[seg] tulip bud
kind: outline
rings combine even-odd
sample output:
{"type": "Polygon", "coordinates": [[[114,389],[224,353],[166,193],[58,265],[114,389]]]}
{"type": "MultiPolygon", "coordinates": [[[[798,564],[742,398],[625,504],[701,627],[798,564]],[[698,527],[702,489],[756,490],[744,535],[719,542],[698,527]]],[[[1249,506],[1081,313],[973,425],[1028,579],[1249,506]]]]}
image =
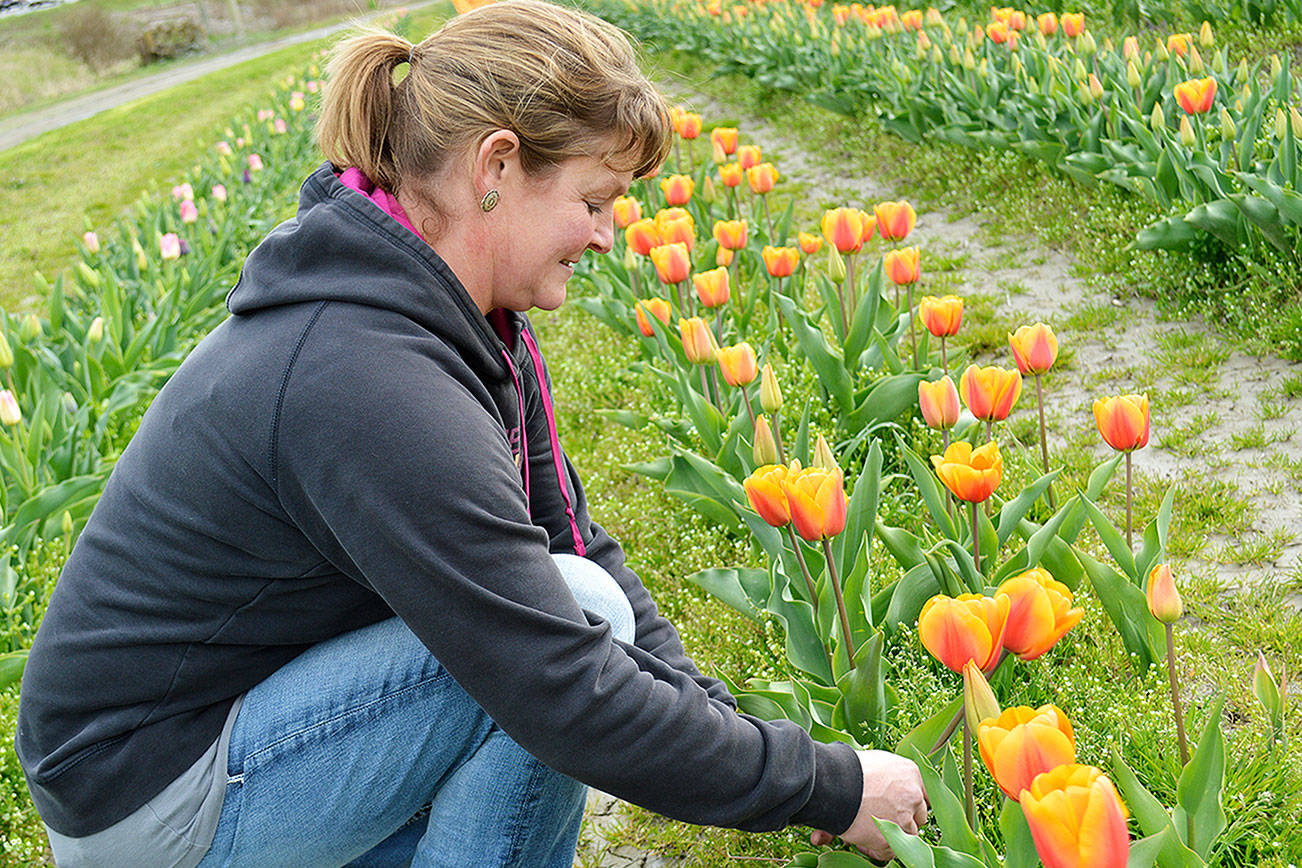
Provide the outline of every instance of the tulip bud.
{"type": "Polygon", "coordinates": [[[1295,107],[1290,106],[1289,113],[1292,130],[1295,140],[1302,141],[1302,116],[1295,107]]]}
{"type": "Polygon", "coordinates": [[[1142,79],[1138,70],[1133,61],[1127,62],[1127,69],[1126,73],[1127,79],[1127,84],[1132,88],[1138,88],[1142,83],[1142,79]]]}
{"type": "Polygon", "coordinates": [[[938,46],[933,45],[931,49],[930,58],[931,63],[938,65],[942,62],[944,56],[938,46]]]}
{"type": "Polygon", "coordinates": [[[1115,46],[1110,37],[1105,37],[1102,49],[1104,54],[1115,54],[1115,46]]]}
{"type": "Polygon", "coordinates": [[[988,682],[972,660],[968,660],[963,666],[963,681],[964,710],[969,732],[976,734],[980,721],[999,717],[1002,710],[988,682]]]}
{"type": "Polygon", "coordinates": [[[83,243],[88,253],[94,254],[100,250],[100,244],[96,233],[92,231],[87,231],[83,236],[83,243]]]}
{"type": "Polygon", "coordinates": [[[1199,32],[1199,42],[1205,49],[1210,47],[1214,44],[1212,29],[1210,23],[1204,19],[1199,32]]]}
{"type": "Polygon", "coordinates": [[[61,397],[61,405],[63,409],[67,414],[72,415],[76,413],[77,409],[77,405],[74,397],[69,391],[64,391],[61,397]]]}
{"type": "Polygon", "coordinates": [[[1091,73],[1088,78],[1089,90],[1091,95],[1094,100],[1100,99],[1104,93],[1103,87],[1097,76],[1091,73]]]}
{"type": "Polygon", "coordinates": [[[136,259],[136,263],[139,270],[145,270],[148,266],[148,260],[144,250],[137,239],[132,237],[132,246],[136,259]]]}
{"type": "Polygon", "coordinates": [[[753,450],[753,457],[756,465],[761,467],[766,465],[777,464],[780,460],[775,438],[768,417],[761,413],[756,419],[753,450]]]}
{"type": "Polygon", "coordinates": [[[1092,55],[1097,49],[1097,44],[1090,31],[1085,31],[1077,43],[1078,49],[1081,53],[1087,56],[1092,55]]]}
{"type": "Polygon", "coordinates": [[[1285,136],[1288,122],[1287,118],[1282,109],[1277,109],[1275,117],[1275,138],[1282,140],[1285,136]]]}
{"type": "Polygon", "coordinates": [[[100,275],[84,261],[80,261],[77,265],[77,270],[86,284],[93,288],[98,288],[100,285],[100,275]]]}
{"type": "Polygon", "coordinates": [[[1133,62],[1138,58],[1139,52],[1138,43],[1136,37],[1132,36],[1128,36],[1123,40],[1122,49],[1122,54],[1125,59],[1133,62]]]}
{"type": "Polygon", "coordinates": [[[1079,80],[1085,79],[1088,73],[1087,69],[1078,57],[1074,62],[1072,68],[1072,75],[1074,79],[1079,80]]]}
{"type": "Polygon", "coordinates": [[[86,333],[86,339],[89,344],[95,344],[102,340],[104,333],[104,321],[102,317],[96,316],[92,321],[86,333]]]}
{"type": "Polygon", "coordinates": [[[1282,707],[1280,687],[1272,672],[1264,655],[1260,651],[1254,668],[1253,689],[1255,695],[1266,709],[1273,714],[1282,707]]]}
{"type": "Polygon", "coordinates": [[[839,469],[839,465],[831,448],[822,434],[820,433],[817,440],[811,467],[815,467],[830,471],[839,469]]]}
{"type": "Polygon", "coordinates": [[[1202,72],[1204,68],[1204,64],[1196,46],[1191,46],[1188,61],[1188,66],[1191,73],[1198,74],[1202,72]]]}
{"type": "Polygon", "coordinates": [[[1159,62],[1165,62],[1169,60],[1170,54],[1167,45],[1162,41],[1160,39],[1153,54],[1154,59],[1159,62]]]}
{"type": "Polygon", "coordinates": [[[1187,116],[1181,118],[1179,134],[1180,139],[1183,145],[1188,148],[1193,148],[1196,143],[1196,136],[1187,116]]]}
{"type": "Polygon", "coordinates": [[[29,314],[23,321],[19,330],[19,337],[24,342],[30,341],[41,335],[43,330],[39,318],[34,314],[29,314]]]}
{"type": "Polygon", "coordinates": [[[775,414],[781,410],[784,403],[782,393],[772,369],[771,365],[766,363],[763,367],[761,373],[761,382],[760,397],[761,405],[766,413],[775,414]]]}
{"type": "Polygon", "coordinates": [[[977,75],[982,79],[986,79],[988,76],[988,62],[986,58],[983,58],[980,63],[977,69],[977,75]]]}
{"type": "Polygon", "coordinates": [[[955,66],[957,66],[964,63],[964,58],[959,54],[957,44],[953,44],[950,46],[949,57],[950,63],[955,66]]]}
{"type": "Polygon", "coordinates": [[[1273,54],[1271,56],[1270,71],[1270,76],[1272,80],[1277,79],[1282,69],[1282,65],[1277,55],[1273,54]]]}
{"type": "Polygon", "coordinates": [[[1220,119],[1223,138],[1227,141],[1234,141],[1236,137],[1236,127],[1227,109],[1222,108],[1220,112],[1220,119]]]}
{"type": "Polygon", "coordinates": [[[637,255],[635,250],[630,246],[626,246],[624,251],[623,260],[623,264],[626,270],[631,271],[637,267],[637,255]]]}
{"type": "Polygon", "coordinates": [[[970,71],[974,69],[976,65],[975,58],[970,48],[965,50],[963,57],[962,64],[965,69],[970,71]]]}
{"type": "Polygon", "coordinates": [[[1183,606],[1181,598],[1175,586],[1169,566],[1165,564],[1158,564],[1149,572],[1146,594],[1149,611],[1157,620],[1165,624],[1171,624],[1179,620],[1183,614],[1183,606]]]}
{"type": "Polygon", "coordinates": [[[11,347],[4,332],[0,330],[0,369],[7,369],[13,365],[14,361],[14,355],[11,347]]]}
{"type": "Polygon", "coordinates": [[[74,526],[70,511],[64,510],[61,521],[61,528],[64,536],[71,536],[73,532],[74,526]]]}
{"type": "Polygon", "coordinates": [[[834,246],[829,248],[829,257],[827,265],[827,273],[834,283],[842,283],[846,278],[847,272],[844,260],[834,246]]]}
{"type": "Polygon", "coordinates": [[[679,319],[679,324],[684,352],[690,364],[711,364],[715,363],[718,347],[707,323],[700,317],[684,318],[679,319]]]}
{"type": "Polygon", "coordinates": [[[1080,103],[1085,106],[1091,105],[1095,102],[1095,98],[1090,88],[1083,82],[1077,89],[1077,98],[1080,103]]]}
{"type": "Polygon", "coordinates": [[[723,149],[722,145],[717,141],[712,141],[712,161],[717,165],[727,162],[727,155],[723,149]]]}
{"type": "Polygon", "coordinates": [[[5,388],[0,394],[0,423],[6,426],[13,426],[19,424],[22,419],[22,414],[13,392],[5,388]]]}
{"type": "Polygon", "coordinates": [[[707,204],[713,204],[717,198],[716,190],[713,181],[708,175],[704,181],[701,194],[701,200],[707,204]]]}
{"type": "Polygon", "coordinates": [[[1235,83],[1246,83],[1249,73],[1246,60],[1242,60],[1236,69],[1235,76],[1235,83]]]}

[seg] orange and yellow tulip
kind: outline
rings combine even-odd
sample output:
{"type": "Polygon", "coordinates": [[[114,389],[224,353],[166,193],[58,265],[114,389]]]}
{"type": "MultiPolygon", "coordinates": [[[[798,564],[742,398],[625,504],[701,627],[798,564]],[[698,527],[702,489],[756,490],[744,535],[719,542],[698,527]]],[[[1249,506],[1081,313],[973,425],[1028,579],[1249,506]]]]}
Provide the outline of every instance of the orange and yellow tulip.
{"type": "Polygon", "coordinates": [[[730,385],[740,387],[748,385],[758,376],[757,359],[753,349],[746,341],[732,346],[719,349],[717,355],[718,361],[725,380],[730,385]]]}
{"type": "Polygon", "coordinates": [[[652,248],[659,246],[663,241],[659,228],[655,220],[648,218],[644,218],[635,221],[625,228],[625,237],[628,247],[639,255],[648,256],[652,248]]]}
{"type": "Polygon", "coordinates": [[[1003,638],[1008,610],[1008,600],[973,594],[963,594],[956,598],[940,595],[932,597],[921,610],[918,622],[918,633],[923,646],[941,663],[955,672],[961,672],[969,661],[986,674],[992,671],[999,661],[1003,650],[1003,638]]]}
{"type": "Polygon", "coordinates": [[[1146,600],[1150,613],[1159,621],[1165,624],[1176,623],[1183,615],[1183,603],[1176,587],[1168,564],[1163,563],[1155,566],[1149,573],[1146,590],[1146,600]]]}
{"type": "Polygon", "coordinates": [[[784,527],[791,521],[790,510],[783,483],[790,471],[788,467],[777,463],[758,467],[743,483],[750,504],[765,522],[774,527],[784,527]]]}
{"type": "Polygon", "coordinates": [[[686,220],[690,221],[694,231],[695,226],[694,219],[689,211],[681,207],[674,206],[662,209],[657,212],[654,219],[658,227],[663,234],[666,225],[682,220],[686,220]]]}
{"type": "Polygon", "coordinates": [[[686,140],[693,140],[699,137],[702,130],[702,119],[701,115],[691,112],[684,112],[681,116],[677,127],[677,131],[682,138],[686,140]]]}
{"type": "Polygon", "coordinates": [[[695,290],[702,304],[707,308],[716,308],[726,303],[730,298],[729,277],[727,269],[723,267],[718,267],[710,270],[696,274],[692,277],[695,290]]]}
{"type": "Polygon", "coordinates": [[[733,162],[723,164],[719,166],[720,179],[725,186],[732,188],[738,187],[743,181],[745,171],[739,163],[733,162]]]}
{"type": "Polygon", "coordinates": [[[942,297],[924,296],[919,303],[919,316],[924,325],[934,337],[944,337],[956,335],[961,325],[964,309],[964,301],[955,295],[947,295],[942,297]]]}
{"type": "Polygon", "coordinates": [[[753,193],[761,195],[766,194],[772,190],[779,177],[779,173],[771,162],[763,162],[751,167],[746,170],[746,176],[749,186],[753,193]]]}
{"type": "Polygon", "coordinates": [[[1073,38],[1080,36],[1084,29],[1084,18],[1083,13],[1063,13],[1061,17],[1061,24],[1064,35],[1068,37],[1073,38]]]}
{"type": "Polygon", "coordinates": [[[735,153],[738,147],[739,135],[739,131],[735,128],[721,127],[717,127],[712,130],[710,135],[712,143],[718,146],[725,155],[731,155],[735,153]]]}
{"type": "Polygon", "coordinates": [[[992,441],[975,449],[965,441],[958,441],[950,445],[943,455],[932,455],[931,460],[939,478],[951,493],[960,500],[971,503],[985,502],[1002,481],[1002,457],[996,443],[992,441]]]}
{"type": "Polygon", "coordinates": [[[748,244],[748,226],[746,220],[721,220],[715,222],[713,229],[713,236],[720,246],[732,250],[741,250],[748,244]]]}
{"type": "Polygon", "coordinates": [[[824,242],[822,237],[808,233],[803,232],[799,232],[797,237],[798,245],[805,255],[813,255],[819,252],[824,242]]]}
{"type": "Polygon", "coordinates": [[[687,279],[690,273],[691,265],[690,255],[686,245],[680,242],[658,245],[650,251],[650,255],[660,281],[667,284],[676,284],[687,279]]]}
{"type": "Polygon", "coordinates": [[[811,467],[792,471],[783,479],[783,488],[789,505],[792,524],[798,535],[809,543],[834,537],[845,528],[848,507],[841,470],[835,468],[811,467]]]}
{"type": "Polygon", "coordinates": [[[1056,360],[1058,352],[1058,343],[1052,328],[1042,323],[1020,326],[1014,333],[1008,336],[1016,364],[1021,374],[1039,374],[1048,371],[1056,360]]]}
{"type": "Polygon", "coordinates": [[[664,222],[660,228],[663,244],[682,243],[690,253],[694,248],[696,240],[694,222],[689,217],[664,222]]]}
{"type": "Polygon", "coordinates": [[[737,154],[738,162],[742,170],[747,170],[757,165],[761,162],[762,156],[761,148],[757,145],[741,145],[737,150],[737,154]]]}
{"type": "Polygon", "coordinates": [[[987,26],[986,31],[989,38],[996,44],[1003,44],[1007,42],[1009,38],[1009,27],[1005,22],[999,21],[995,21],[987,26]]]}
{"type": "Polygon", "coordinates": [[[642,218],[640,204],[635,198],[628,196],[620,196],[615,201],[613,207],[615,225],[622,229],[626,229],[642,218]]]}
{"type": "Polygon", "coordinates": [[[912,206],[906,201],[889,201],[876,204],[874,211],[877,230],[884,240],[896,241],[905,239],[912,231],[916,223],[916,213],[912,206]]]}
{"type": "Polygon", "coordinates": [[[862,210],[851,208],[834,208],[826,211],[821,222],[822,233],[829,243],[841,254],[849,254],[859,252],[866,238],[871,234],[865,232],[865,215],[862,210]]]}
{"type": "Polygon", "coordinates": [[[799,261],[799,249],[794,247],[775,247],[766,245],[761,252],[767,270],[771,277],[784,278],[793,274],[799,261]]]}
{"type": "Polygon", "coordinates": [[[713,364],[717,357],[718,348],[713,335],[707,323],[700,317],[681,318],[679,323],[684,351],[689,362],[693,364],[713,364]]]}
{"type": "Polygon", "coordinates": [[[1217,83],[1212,77],[1189,80],[1175,85],[1174,90],[1174,95],[1178,104],[1187,114],[1203,114],[1210,111],[1217,91],[1217,83]]]}
{"type": "Polygon", "coordinates": [[[1094,402],[1093,411],[1099,431],[1107,444],[1118,451],[1127,452],[1146,446],[1149,438],[1150,425],[1148,395],[1144,394],[1133,394],[1099,399],[1094,402]]]}
{"type": "Polygon", "coordinates": [[[917,31],[921,30],[923,23],[923,12],[920,10],[909,10],[900,15],[900,21],[905,30],[912,31],[917,31]]]}
{"type": "Polygon", "coordinates": [[[637,302],[635,306],[636,319],[640,332],[647,337],[654,337],[654,331],[648,318],[648,314],[654,316],[664,324],[668,324],[671,313],[670,305],[666,300],[657,297],[637,302]]]}
{"type": "Polygon", "coordinates": [[[1126,868],[1129,853],[1128,811],[1109,779],[1096,767],[1067,763],[1038,776],[1022,796],[1021,805],[1039,856],[1047,868],[1126,868]]]}
{"type": "Polygon", "coordinates": [[[1001,421],[1007,418],[1021,393],[1022,379],[1019,372],[991,366],[982,368],[974,364],[968,367],[961,376],[959,386],[964,403],[976,418],[985,421],[1001,421]]]}
{"type": "Polygon", "coordinates": [[[1051,12],[1047,12],[1037,16],[1037,23],[1040,33],[1046,37],[1054,35],[1058,29],[1058,18],[1051,12]]]}
{"type": "Polygon", "coordinates": [[[998,717],[980,722],[976,735],[981,758],[1003,793],[1017,801],[1037,776],[1061,765],[1075,762],[1075,739],[1071,723],[1065,714],[1054,705],[1048,704],[1035,709],[1025,706],[1007,708],[998,717]]]}
{"type": "Polygon", "coordinates": [[[920,381],[918,385],[920,410],[927,425],[933,428],[947,429],[953,427],[957,422],[960,410],[959,399],[955,385],[947,375],[933,382],[920,381]]]}
{"type": "Polygon", "coordinates": [[[1190,40],[1189,34],[1185,33],[1179,34],[1172,34],[1168,36],[1166,47],[1169,54],[1179,57],[1185,57],[1189,54],[1190,40]]]}
{"type": "Polygon", "coordinates": [[[660,187],[667,203],[671,206],[683,206],[690,200],[695,190],[695,180],[688,175],[672,175],[660,181],[660,187]]]}
{"type": "Polygon", "coordinates": [[[887,277],[895,284],[901,286],[916,283],[920,276],[920,251],[918,247],[909,247],[890,251],[885,256],[883,262],[883,269],[887,277]]]}
{"type": "Polygon", "coordinates": [[[734,251],[725,247],[718,247],[716,254],[716,266],[727,267],[731,265],[734,257],[734,251]]]}
{"type": "Polygon", "coordinates": [[[1048,651],[1071,629],[1082,619],[1085,610],[1072,607],[1073,595],[1066,585],[1054,579],[1051,574],[1042,568],[1036,567],[1007,580],[1000,585],[996,593],[1010,599],[1010,611],[1004,643],[1007,649],[1027,661],[1038,658],[1048,651]]]}

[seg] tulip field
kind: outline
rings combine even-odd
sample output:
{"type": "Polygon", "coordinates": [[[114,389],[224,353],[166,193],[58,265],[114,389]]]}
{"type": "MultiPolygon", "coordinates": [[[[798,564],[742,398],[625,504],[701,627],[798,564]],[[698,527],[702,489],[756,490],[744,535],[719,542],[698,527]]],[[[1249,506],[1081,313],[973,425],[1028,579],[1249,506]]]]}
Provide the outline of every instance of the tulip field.
{"type": "MultiPolygon", "coordinates": [[[[1296,178],[1302,120],[1288,59],[1233,59],[1210,32],[1093,35],[1085,14],[1032,8],[970,13],[783,0],[724,4],[719,0],[599,1],[593,9],[648,42],[652,73],[705,80],[694,90],[672,81],[675,146],[666,165],[615,203],[616,249],[581,261],[563,310],[535,317],[555,382],[563,440],[586,482],[594,516],[617,536],[702,668],[726,680],[745,714],[793,720],[817,739],[896,751],[919,763],[933,813],[920,838],[883,823],[900,865],[950,868],[1292,866],[1302,863],[1302,735],[1296,701],[1302,620],[1279,591],[1237,594],[1220,582],[1208,537],[1244,525],[1246,490],[1186,472],[1217,460],[1214,409],[1234,397],[1209,380],[1217,350],[1167,337],[1163,379],[1087,365],[1086,350],[1123,316],[1112,303],[1027,313],[949,245],[952,232],[907,185],[843,198],[829,178],[859,173],[886,152],[955,167],[928,189],[963,188],[960,153],[1011,153],[1022,185],[1130,209],[1120,246],[1162,262],[1196,261],[1203,282],[1241,269],[1255,285],[1296,275],[1302,204],[1296,178]],[[813,140],[780,128],[783,117],[853,136],[871,126],[881,144],[821,169],[813,140]]],[[[319,160],[310,127],[321,84],[317,60],[216,131],[193,170],[110,225],[84,233],[76,262],[43,284],[44,310],[0,313],[0,532],[9,555],[0,568],[0,726],[11,740],[23,660],[60,567],[145,407],[190,348],[226,314],[222,302],[251,246],[292,209],[298,184],[319,160]]],[[[675,864],[851,868],[873,864],[843,845],[813,846],[804,834],[749,835],[691,828],[630,810],[624,841],[675,864]]],[[[0,862],[46,865],[44,839],[10,748],[0,753],[0,862]]],[[[1284,425],[1302,394],[1302,375],[1288,366],[1271,387],[1284,404],[1242,448],[1261,450],[1260,476],[1294,460],[1284,425]]],[[[1290,316],[1302,330],[1296,282],[1277,289],[1272,339],[1288,357],[1290,316]]],[[[1302,461],[1271,492],[1279,509],[1298,514],[1302,461]]],[[[1302,584],[1302,564],[1290,564],[1274,584],[1302,584]]],[[[1135,351],[1115,338],[1106,360],[1135,351]]]]}

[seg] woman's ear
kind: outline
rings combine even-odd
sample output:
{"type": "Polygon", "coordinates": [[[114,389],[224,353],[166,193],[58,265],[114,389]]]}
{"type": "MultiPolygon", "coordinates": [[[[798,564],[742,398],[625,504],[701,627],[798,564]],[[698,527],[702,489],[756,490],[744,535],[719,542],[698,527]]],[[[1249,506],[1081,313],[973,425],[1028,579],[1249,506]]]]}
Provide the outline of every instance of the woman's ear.
{"type": "Polygon", "coordinates": [[[499,189],[512,174],[520,171],[520,143],[516,134],[510,130],[500,129],[491,133],[483,139],[476,153],[474,168],[474,183],[477,195],[482,196],[492,190],[499,189]]]}

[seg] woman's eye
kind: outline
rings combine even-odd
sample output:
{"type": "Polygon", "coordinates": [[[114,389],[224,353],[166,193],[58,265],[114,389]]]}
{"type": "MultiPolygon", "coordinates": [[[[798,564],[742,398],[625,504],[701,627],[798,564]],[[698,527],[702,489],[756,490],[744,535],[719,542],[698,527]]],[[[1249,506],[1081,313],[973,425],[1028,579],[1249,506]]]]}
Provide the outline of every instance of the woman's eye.
{"type": "Polygon", "coordinates": [[[600,214],[604,207],[600,204],[595,204],[591,202],[587,202],[587,207],[590,213],[594,216],[600,214]]]}

